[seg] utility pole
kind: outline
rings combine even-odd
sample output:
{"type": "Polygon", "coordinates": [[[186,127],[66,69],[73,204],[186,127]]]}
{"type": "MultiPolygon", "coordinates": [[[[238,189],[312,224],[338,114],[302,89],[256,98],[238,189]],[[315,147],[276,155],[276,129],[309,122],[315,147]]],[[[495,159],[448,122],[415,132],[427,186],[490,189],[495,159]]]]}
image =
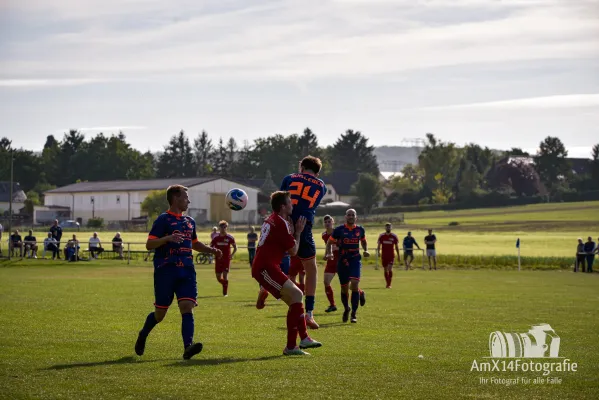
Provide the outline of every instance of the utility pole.
{"type": "Polygon", "coordinates": [[[10,177],[9,200],[9,209],[8,232],[9,241],[8,250],[8,257],[10,261],[12,253],[10,246],[10,237],[12,234],[12,221],[13,213],[12,209],[13,195],[13,191],[14,169],[14,164],[13,149],[11,145],[10,154],[10,177]]]}

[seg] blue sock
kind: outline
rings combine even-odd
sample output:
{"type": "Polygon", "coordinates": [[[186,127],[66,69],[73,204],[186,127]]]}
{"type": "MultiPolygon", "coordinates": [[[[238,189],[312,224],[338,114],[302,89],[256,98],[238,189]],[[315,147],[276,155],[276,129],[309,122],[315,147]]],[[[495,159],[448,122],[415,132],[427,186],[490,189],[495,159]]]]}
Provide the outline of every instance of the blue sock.
{"type": "Polygon", "coordinates": [[[315,296],[305,296],[305,309],[307,313],[311,313],[314,309],[315,300],[315,296]]]}
{"type": "Polygon", "coordinates": [[[194,318],[193,313],[186,313],[182,315],[182,326],[181,331],[184,347],[186,348],[193,343],[194,331],[194,318]]]}
{"type": "Polygon", "coordinates": [[[352,291],[351,296],[352,314],[354,314],[355,315],[357,310],[359,306],[359,302],[360,296],[359,291],[352,291]]]}
{"type": "Polygon", "coordinates": [[[348,294],[342,292],[341,295],[342,304],[343,304],[345,309],[349,309],[348,296],[348,294]]]}
{"type": "Polygon", "coordinates": [[[155,317],[155,313],[151,312],[147,317],[141,332],[143,335],[148,336],[151,331],[158,323],[158,322],[155,317]]]}

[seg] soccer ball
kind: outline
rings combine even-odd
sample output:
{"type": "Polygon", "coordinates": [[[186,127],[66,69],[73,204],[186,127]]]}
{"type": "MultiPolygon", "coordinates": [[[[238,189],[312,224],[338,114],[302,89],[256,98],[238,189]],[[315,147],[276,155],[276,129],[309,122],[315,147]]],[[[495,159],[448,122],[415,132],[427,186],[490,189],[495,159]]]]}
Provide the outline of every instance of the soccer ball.
{"type": "Polygon", "coordinates": [[[248,199],[247,193],[243,189],[234,188],[229,191],[226,195],[225,201],[228,207],[233,210],[238,211],[243,209],[246,207],[248,199]]]}

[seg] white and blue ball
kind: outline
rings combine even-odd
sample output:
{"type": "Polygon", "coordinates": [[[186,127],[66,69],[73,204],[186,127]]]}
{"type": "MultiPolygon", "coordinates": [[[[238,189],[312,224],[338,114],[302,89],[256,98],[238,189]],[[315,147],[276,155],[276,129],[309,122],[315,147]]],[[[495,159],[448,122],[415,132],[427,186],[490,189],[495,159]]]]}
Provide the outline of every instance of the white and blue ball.
{"type": "Polygon", "coordinates": [[[229,191],[226,195],[226,203],[228,207],[232,210],[239,211],[246,207],[248,201],[248,197],[247,193],[243,190],[238,188],[234,188],[229,191]]]}

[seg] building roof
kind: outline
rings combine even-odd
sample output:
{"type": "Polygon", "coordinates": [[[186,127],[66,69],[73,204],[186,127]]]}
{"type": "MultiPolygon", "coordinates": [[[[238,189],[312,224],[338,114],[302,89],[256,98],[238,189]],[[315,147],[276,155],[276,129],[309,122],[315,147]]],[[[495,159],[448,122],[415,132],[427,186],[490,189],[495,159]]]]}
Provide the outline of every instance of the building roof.
{"type": "MultiPolygon", "coordinates": [[[[180,184],[189,187],[195,186],[216,180],[221,178],[217,176],[206,176],[208,177],[185,178],[156,179],[148,180],[125,180],[109,181],[81,182],[61,187],[45,192],[47,194],[73,193],[90,192],[111,192],[161,190],[166,189],[169,185],[180,184]]],[[[227,178],[222,178],[234,182],[244,185],[244,183],[235,181],[227,178]]]]}
{"type": "Polygon", "coordinates": [[[325,183],[333,186],[339,195],[350,195],[352,185],[357,182],[358,178],[358,172],[354,171],[334,171],[329,174],[321,178],[325,183]]]}
{"type": "MultiPolygon", "coordinates": [[[[0,202],[10,202],[10,181],[0,181],[0,202]]],[[[13,182],[13,202],[21,202],[27,199],[24,193],[18,182],[13,182]]]]}

